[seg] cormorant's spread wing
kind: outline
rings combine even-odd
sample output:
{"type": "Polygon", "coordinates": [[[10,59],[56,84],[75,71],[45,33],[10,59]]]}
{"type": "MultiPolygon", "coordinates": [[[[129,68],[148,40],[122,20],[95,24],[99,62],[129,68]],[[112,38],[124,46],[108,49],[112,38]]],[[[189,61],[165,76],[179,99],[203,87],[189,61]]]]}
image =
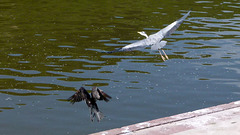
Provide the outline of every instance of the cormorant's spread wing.
{"type": "Polygon", "coordinates": [[[92,93],[91,93],[93,98],[99,100],[103,100],[107,102],[110,100],[108,99],[112,99],[110,98],[112,97],[107,94],[102,90],[96,87],[93,87],[92,89],[92,93]]]}
{"type": "Polygon", "coordinates": [[[76,92],[76,93],[67,99],[73,104],[76,102],[79,102],[83,100],[89,100],[90,99],[90,95],[89,94],[86,90],[86,89],[82,87],[77,91],[76,92]]]}
{"type": "Polygon", "coordinates": [[[111,96],[110,96],[103,91],[104,90],[98,89],[98,91],[102,97],[104,101],[108,102],[109,100],[110,98],[111,100],[111,96]]]}

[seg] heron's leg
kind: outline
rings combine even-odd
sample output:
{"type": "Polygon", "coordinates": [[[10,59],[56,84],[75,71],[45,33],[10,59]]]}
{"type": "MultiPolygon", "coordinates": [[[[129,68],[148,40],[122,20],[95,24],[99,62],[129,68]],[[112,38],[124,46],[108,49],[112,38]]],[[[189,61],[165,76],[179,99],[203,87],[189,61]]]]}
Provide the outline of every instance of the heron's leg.
{"type": "Polygon", "coordinates": [[[169,59],[167,55],[163,49],[161,49],[163,52],[167,60],[168,59],[169,59]]]}
{"type": "Polygon", "coordinates": [[[161,57],[163,60],[164,62],[165,60],[165,59],[162,54],[159,48],[159,52],[161,56],[161,57]]]}

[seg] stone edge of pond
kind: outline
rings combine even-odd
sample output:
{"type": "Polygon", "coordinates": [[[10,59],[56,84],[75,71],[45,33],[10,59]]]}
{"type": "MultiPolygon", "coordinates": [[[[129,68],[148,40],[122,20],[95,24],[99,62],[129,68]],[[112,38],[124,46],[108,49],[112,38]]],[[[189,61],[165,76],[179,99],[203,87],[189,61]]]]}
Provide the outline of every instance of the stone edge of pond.
{"type": "Polygon", "coordinates": [[[122,127],[91,134],[92,135],[121,135],[126,134],[130,135],[137,134],[154,134],[165,135],[177,133],[189,130],[194,129],[211,124],[221,122],[227,119],[231,119],[234,116],[240,117],[240,100],[238,101],[237,101],[226,104],[219,105],[207,108],[197,110],[190,112],[188,112],[171,116],[157,119],[149,121],[139,123],[122,127]]]}

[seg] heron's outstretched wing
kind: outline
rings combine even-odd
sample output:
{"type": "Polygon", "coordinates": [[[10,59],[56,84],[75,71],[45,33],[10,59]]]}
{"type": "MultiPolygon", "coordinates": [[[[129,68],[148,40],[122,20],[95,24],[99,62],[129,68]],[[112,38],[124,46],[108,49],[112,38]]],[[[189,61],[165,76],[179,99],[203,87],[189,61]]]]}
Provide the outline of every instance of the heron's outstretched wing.
{"type": "Polygon", "coordinates": [[[151,46],[151,50],[158,50],[162,48],[166,45],[167,41],[162,41],[158,43],[151,46]]]}
{"type": "Polygon", "coordinates": [[[155,34],[154,35],[160,36],[164,37],[163,38],[172,34],[181,24],[186,18],[190,13],[191,11],[192,10],[188,11],[188,13],[183,16],[183,17],[176,21],[172,23],[155,34]]]}
{"type": "Polygon", "coordinates": [[[144,48],[145,48],[151,44],[148,43],[148,39],[150,38],[146,38],[146,39],[141,40],[128,45],[123,47],[122,49],[121,47],[121,51],[130,51],[139,49],[144,48]]]}
{"type": "Polygon", "coordinates": [[[91,94],[94,99],[99,100],[103,100],[107,102],[109,101],[110,98],[111,100],[111,96],[110,96],[104,92],[102,92],[104,91],[96,87],[93,87],[92,90],[91,94]]]}
{"type": "Polygon", "coordinates": [[[68,102],[69,100],[73,105],[75,102],[79,102],[83,100],[90,100],[90,95],[89,94],[84,87],[82,87],[78,90],[77,90],[75,94],[68,98],[68,102]]]}
{"type": "Polygon", "coordinates": [[[172,23],[158,32],[149,36],[149,38],[145,39],[146,44],[150,45],[154,45],[158,44],[161,40],[167,36],[168,36],[174,32],[181,24],[184,20],[190,13],[191,11],[188,12],[188,13],[178,20],[172,23]]]}

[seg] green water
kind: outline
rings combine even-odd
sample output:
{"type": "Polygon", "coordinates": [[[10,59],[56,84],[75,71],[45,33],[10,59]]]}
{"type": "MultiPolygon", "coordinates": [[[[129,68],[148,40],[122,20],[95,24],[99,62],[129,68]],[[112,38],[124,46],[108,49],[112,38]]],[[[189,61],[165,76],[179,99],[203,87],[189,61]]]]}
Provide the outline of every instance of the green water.
{"type": "Polygon", "coordinates": [[[163,117],[238,100],[240,96],[240,81],[239,77],[240,71],[239,63],[240,43],[240,3],[236,0],[225,2],[219,0],[211,1],[174,0],[164,1],[151,0],[147,1],[80,1],[48,1],[44,0],[36,1],[0,0],[0,118],[0,134],[10,135],[15,134],[21,135],[30,134],[87,134],[163,117]],[[164,48],[170,59],[163,62],[158,52],[151,51],[149,48],[138,51],[107,54],[101,52],[110,51],[144,38],[136,32],[144,31],[148,34],[152,34],[184,15],[191,8],[192,13],[173,35],[165,39],[169,42],[164,48]],[[64,100],[71,96],[81,85],[91,90],[91,86],[98,86],[114,98],[109,103],[99,102],[99,107],[106,117],[99,123],[90,121],[88,108],[83,102],[72,105],[64,100]]]}

